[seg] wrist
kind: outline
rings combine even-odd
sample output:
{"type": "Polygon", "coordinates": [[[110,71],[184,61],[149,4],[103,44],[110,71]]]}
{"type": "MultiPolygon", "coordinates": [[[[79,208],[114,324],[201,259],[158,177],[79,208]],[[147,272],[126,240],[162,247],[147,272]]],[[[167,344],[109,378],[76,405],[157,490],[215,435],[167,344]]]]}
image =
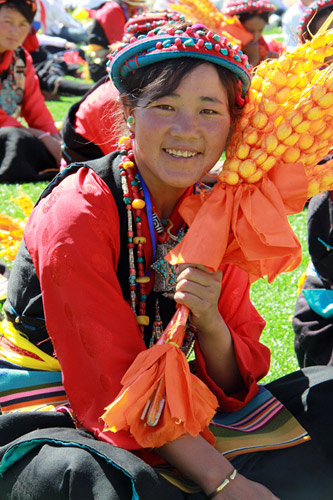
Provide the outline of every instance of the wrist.
{"type": "Polygon", "coordinates": [[[202,475],[198,481],[195,481],[202,489],[206,496],[207,495],[212,494],[221,484],[233,474],[234,469],[232,465],[229,461],[222,463],[222,461],[217,461],[206,474],[202,475]]]}
{"type": "Polygon", "coordinates": [[[41,140],[44,138],[48,137],[52,134],[49,132],[44,132],[38,136],[38,139],[41,140]]]}
{"type": "Polygon", "coordinates": [[[206,496],[207,500],[210,500],[214,498],[228,486],[230,482],[234,480],[237,474],[237,470],[235,468],[232,473],[227,477],[212,491],[206,496]]]}

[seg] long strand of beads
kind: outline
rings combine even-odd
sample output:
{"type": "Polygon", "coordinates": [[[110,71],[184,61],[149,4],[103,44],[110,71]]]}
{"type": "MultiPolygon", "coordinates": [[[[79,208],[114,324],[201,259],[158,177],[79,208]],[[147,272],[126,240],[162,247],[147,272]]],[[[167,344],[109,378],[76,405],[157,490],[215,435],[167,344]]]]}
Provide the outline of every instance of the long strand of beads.
{"type": "Polygon", "coordinates": [[[152,333],[149,344],[150,349],[161,336],[163,332],[163,324],[161,320],[159,308],[159,303],[158,299],[156,299],[155,306],[155,319],[152,326],[152,333]]]}
{"type": "Polygon", "coordinates": [[[142,335],[144,335],[144,327],[149,324],[149,318],[146,314],[146,300],[147,296],[146,289],[146,285],[151,279],[145,275],[143,246],[146,242],[146,238],[142,233],[141,213],[145,206],[142,190],[138,190],[138,177],[136,173],[134,161],[134,155],[131,149],[131,141],[129,137],[124,137],[119,140],[119,149],[123,156],[119,166],[122,183],[123,199],[126,206],[128,222],[128,232],[129,266],[129,283],[131,307],[137,319],[142,335]],[[139,314],[137,314],[137,296],[136,292],[138,284],[139,290],[139,314]],[[133,226],[133,212],[135,216],[136,235],[134,235],[133,226]],[[136,245],[137,265],[137,270],[135,266],[135,260],[134,249],[136,245]]]}

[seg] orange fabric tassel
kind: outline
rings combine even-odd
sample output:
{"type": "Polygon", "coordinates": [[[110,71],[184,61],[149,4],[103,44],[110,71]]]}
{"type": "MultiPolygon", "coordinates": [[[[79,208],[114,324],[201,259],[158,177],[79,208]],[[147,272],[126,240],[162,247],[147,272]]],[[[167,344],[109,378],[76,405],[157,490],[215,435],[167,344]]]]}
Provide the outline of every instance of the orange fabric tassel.
{"type": "Polygon", "coordinates": [[[125,374],[121,382],[124,387],[112,404],[108,406],[102,417],[105,423],[105,429],[114,432],[122,430],[129,430],[141,447],[148,448],[158,447],[187,433],[195,437],[201,433],[205,439],[214,444],[215,439],[208,429],[208,425],[215,413],[218,403],[216,398],[202,381],[191,373],[185,356],[178,346],[182,345],[189,309],[180,305],[157,345],[146,351],[140,353],[125,374]],[[152,424],[157,420],[156,425],[148,425],[146,416],[151,417],[152,424]],[[160,404],[164,398],[163,408],[159,416],[160,404]]]}
{"type": "Polygon", "coordinates": [[[302,210],[307,199],[307,179],[302,165],[296,163],[276,167],[258,183],[252,184],[242,183],[235,186],[217,183],[208,197],[195,196],[185,199],[179,210],[190,228],[183,240],[165,258],[174,265],[182,263],[200,264],[215,272],[221,263],[237,265],[252,275],[252,280],[267,276],[269,281],[273,281],[279,273],[295,269],[301,261],[301,246],[288,221],[286,214],[298,212],[302,210]]]}

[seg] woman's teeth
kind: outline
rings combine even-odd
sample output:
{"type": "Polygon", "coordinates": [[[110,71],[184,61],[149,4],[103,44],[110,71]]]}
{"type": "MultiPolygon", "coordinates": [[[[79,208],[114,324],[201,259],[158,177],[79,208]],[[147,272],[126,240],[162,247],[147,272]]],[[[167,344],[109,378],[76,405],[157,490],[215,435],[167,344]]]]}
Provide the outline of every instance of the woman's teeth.
{"type": "Polygon", "coordinates": [[[182,157],[187,158],[196,156],[199,153],[188,151],[184,151],[172,149],[165,149],[166,152],[171,155],[177,157],[182,157]]]}

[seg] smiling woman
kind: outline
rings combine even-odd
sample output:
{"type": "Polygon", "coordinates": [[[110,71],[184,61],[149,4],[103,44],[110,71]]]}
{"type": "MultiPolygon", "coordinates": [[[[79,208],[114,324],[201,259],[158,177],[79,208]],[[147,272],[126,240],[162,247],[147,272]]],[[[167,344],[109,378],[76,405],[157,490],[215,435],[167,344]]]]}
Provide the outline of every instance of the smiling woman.
{"type": "MultiPolygon", "coordinates": [[[[256,383],[269,371],[269,350],[258,341],[265,323],[249,300],[249,274],[234,265],[221,264],[215,273],[193,263],[175,268],[163,258],[186,234],[188,228],[182,215],[187,201],[204,198],[208,192],[199,180],[211,169],[224,150],[232,125],[245,102],[250,85],[250,68],[245,54],[204,26],[183,23],[156,29],[119,47],[112,57],[110,75],[119,92],[129,136],[120,138],[118,151],[94,161],[70,165],[48,187],[32,212],[10,277],[0,347],[0,379],[8,382],[0,396],[4,414],[0,418],[0,497],[16,499],[124,499],[162,500],[238,498],[242,500],[275,500],[280,493],[284,500],[323,498],[333,487],[325,453],[333,447],[326,434],[311,442],[306,431],[273,394],[292,402],[294,407],[306,423],[312,407],[305,414],[301,398],[290,396],[296,385],[285,392],[277,382],[271,392],[256,383]],[[220,439],[225,445],[217,447],[223,424],[229,433],[232,419],[243,421],[250,413],[256,416],[253,427],[260,439],[234,441],[235,434],[220,439]],[[165,343],[165,330],[173,332],[175,311],[179,313],[184,338],[170,335],[165,343]],[[260,409],[272,431],[263,445],[261,438],[260,409]],[[311,467],[314,461],[321,466],[304,478],[304,467],[311,467]],[[195,349],[195,364],[186,360],[195,349]],[[275,473],[282,468],[286,481],[275,473]],[[189,320],[179,312],[190,311],[189,320]],[[234,450],[229,460],[223,454],[234,450]]],[[[300,395],[306,390],[301,379],[300,395]]]]}
{"type": "Polygon", "coordinates": [[[229,133],[231,118],[230,119],[228,96],[217,71],[213,65],[196,60],[187,62],[188,70],[177,86],[176,74],[181,75],[185,69],[175,60],[164,70],[164,79],[173,74],[174,89],[170,88],[165,96],[165,87],[160,91],[161,97],[156,92],[152,101],[148,101],[144,93],[132,109],[130,102],[125,109],[125,113],[134,117],[134,123],[128,126],[135,136],[134,153],[139,170],[153,197],[160,217],[167,219],[171,214],[176,203],[186,189],[200,179],[220,158],[229,133]],[[151,140],[151,129],[154,129],[154,141],[151,140]],[[205,82],[204,86],[199,82],[205,82]]]}
{"type": "Polygon", "coordinates": [[[0,127],[0,182],[25,182],[51,179],[58,172],[61,155],[61,148],[60,137],[51,115],[46,106],[40,90],[38,79],[33,68],[31,56],[22,46],[30,30],[36,9],[36,0],[0,0],[0,127]],[[20,114],[29,125],[24,128],[17,118],[20,114]]]}

